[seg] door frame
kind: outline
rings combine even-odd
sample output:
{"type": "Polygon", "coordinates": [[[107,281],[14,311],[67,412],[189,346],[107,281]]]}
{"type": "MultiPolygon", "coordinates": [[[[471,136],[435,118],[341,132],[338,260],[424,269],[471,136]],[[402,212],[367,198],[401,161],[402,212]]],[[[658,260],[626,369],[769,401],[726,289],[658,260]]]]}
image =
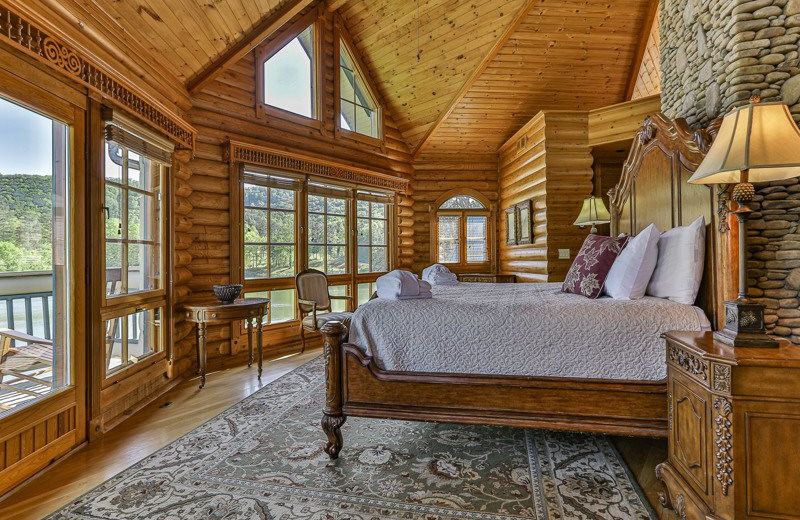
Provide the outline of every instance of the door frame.
{"type": "Polygon", "coordinates": [[[64,83],[25,60],[0,49],[0,96],[68,125],[70,153],[69,157],[68,180],[70,203],[68,224],[69,236],[69,281],[66,289],[70,303],[69,333],[71,353],[70,362],[71,384],[1,419],[0,429],[0,495],[4,494],[76,447],[86,441],[87,352],[89,348],[86,277],[88,270],[86,248],[87,227],[86,208],[87,197],[86,174],[86,94],[64,83]]]}

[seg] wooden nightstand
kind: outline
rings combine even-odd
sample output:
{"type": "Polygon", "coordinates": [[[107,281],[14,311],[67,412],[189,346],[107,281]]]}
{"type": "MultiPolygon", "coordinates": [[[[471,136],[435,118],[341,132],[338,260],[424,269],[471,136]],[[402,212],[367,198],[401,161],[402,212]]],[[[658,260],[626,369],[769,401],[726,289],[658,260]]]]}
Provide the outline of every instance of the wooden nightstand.
{"type": "Polygon", "coordinates": [[[679,519],[739,519],[760,518],[800,519],[800,348],[782,341],[778,349],[733,348],[713,340],[712,333],[692,332],[671,332],[666,335],[668,374],[668,413],[669,425],[668,460],[656,467],[656,475],[668,489],[661,497],[662,505],[675,511],[679,519]]]}
{"type": "Polygon", "coordinates": [[[497,283],[516,283],[516,275],[481,273],[471,273],[469,274],[457,274],[457,278],[461,282],[497,283]]]}

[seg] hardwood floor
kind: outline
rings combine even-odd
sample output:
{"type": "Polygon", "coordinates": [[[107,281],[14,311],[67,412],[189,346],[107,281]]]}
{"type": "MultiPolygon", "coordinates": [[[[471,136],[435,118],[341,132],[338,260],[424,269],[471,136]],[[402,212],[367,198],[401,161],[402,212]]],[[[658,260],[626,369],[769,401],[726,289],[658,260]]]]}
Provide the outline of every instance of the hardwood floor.
{"type": "MultiPolygon", "coordinates": [[[[265,363],[263,379],[258,383],[255,367],[240,366],[209,374],[207,386],[199,391],[196,379],[185,381],[129,418],[100,439],[84,446],[30,481],[0,502],[0,520],[38,520],[49,514],[186,433],[293,369],[320,354],[321,349],[311,349],[304,354],[285,357],[265,363]]],[[[653,474],[654,466],[666,458],[666,442],[659,440],[623,438],[614,438],[615,444],[641,484],[651,503],[660,515],[657,497],[660,487],[653,474]]]]}

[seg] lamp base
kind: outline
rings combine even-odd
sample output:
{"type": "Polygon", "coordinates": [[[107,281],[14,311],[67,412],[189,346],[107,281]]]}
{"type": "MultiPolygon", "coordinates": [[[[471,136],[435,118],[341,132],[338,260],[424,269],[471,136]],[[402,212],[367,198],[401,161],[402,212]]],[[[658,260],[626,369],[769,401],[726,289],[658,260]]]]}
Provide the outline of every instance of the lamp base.
{"type": "Polygon", "coordinates": [[[735,347],[758,348],[775,348],[779,346],[779,342],[767,335],[764,322],[764,308],[761,304],[744,299],[738,299],[724,302],[725,312],[725,327],[721,330],[714,333],[714,338],[728,345],[735,347]]]}

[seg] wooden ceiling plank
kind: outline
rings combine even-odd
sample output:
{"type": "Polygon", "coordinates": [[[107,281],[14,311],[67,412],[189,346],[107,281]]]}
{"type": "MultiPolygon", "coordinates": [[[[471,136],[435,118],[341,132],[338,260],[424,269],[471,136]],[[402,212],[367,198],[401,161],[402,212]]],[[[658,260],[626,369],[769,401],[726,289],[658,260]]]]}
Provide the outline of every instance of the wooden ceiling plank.
{"type": "Polygon", "coordinates": [[[326,7],[329,12],[333,12],[337,11],[341,8],[344,7],[348,0],[326,0],[326,7]]]}
{"type": "MultiPolygon", "coordinates": [[[[78,17],[84,24],[84,31],[87,25],[97,25],[103,33],[103,37],[125,54],[131,56],[139,56],[145,62],[156,68],[160,68],[163,76],[168,83],[173,76],[166,73],[173,70],[172,63],[164,64],[157,58],[161,56],[158,48],[147,38],[135,37],[125,30],[113,13],[93,2],[89,3],[72,0],[46,0],[45,4],[58,4],[59,8],[67,10],[78,17]]],[[[180,90],[185,90],[181,82],[178,82],[180,90]]],[[[177,81],[177,78],[171,80],[177,81]]]]}
{"type": "MultiPolygon", "coordinates": [[[[166,6],[163,0],[140,0],[141,12],[135,11],[145,22],[155,26],[155,31],[160,41],[159,46],[162,54],[173,62],[177,77],[185,77],[189,70],[202,66],[202,59],[207,57],[207,50],[195,36],[196,32],[188,29],[184,23],[186,18],[175,12],[175,5],[166,6]],[[162,51],[166,49],[170,49],[183,60],[182,64],[175,62],[169,54],[162,51]],[[172,40],[166,39],[162,34],[163,28],[169,28],[170,32],[174,35],[172,40]]],[[[124,2],[114,3],[113,8],[123,16],[126,11],[131,12],[132,8],[124,2]]]]}
{"type": "Polygon", "coordinates": [[[483,60],[467,81],[458,92],[450,103],[448,108],[440,114],[436,121],[429,129],[414,150],[413,155],[415,157],[419,154],[440,124],[450,115],[455,106],[468,91],[471,86],[489,65],[493,59],[500,51],[514,32],[526,17],[536,0],[526,0],[514,18],[483,60]]]}
{"type": "Polygon", "coordinates": [[[263,40],[268,37],[316,0],[287,0],[276,10],[260,22],[237,42],[188,82],[187,87],[190,93],[196,93],[209,83],[219,74],[229,66],[242,58],[263,40]]]}

